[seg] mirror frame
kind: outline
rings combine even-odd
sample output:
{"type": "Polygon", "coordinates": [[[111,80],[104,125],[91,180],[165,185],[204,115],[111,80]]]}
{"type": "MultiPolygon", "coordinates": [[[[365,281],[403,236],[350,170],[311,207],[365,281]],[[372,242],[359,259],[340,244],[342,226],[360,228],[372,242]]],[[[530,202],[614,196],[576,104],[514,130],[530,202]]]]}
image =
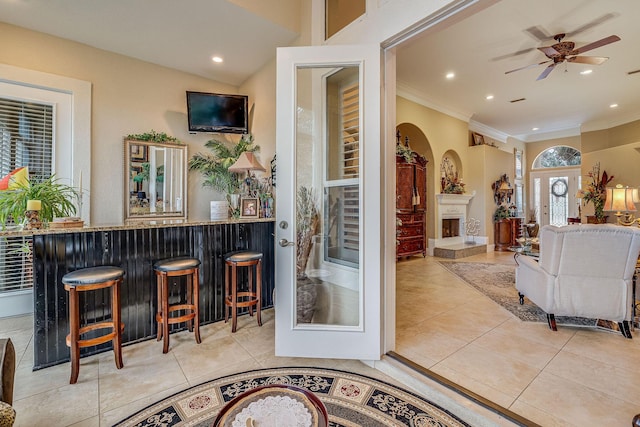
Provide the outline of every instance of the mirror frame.
{"type": "Polygon", "coordinates": [[[123,166],[124,190],[123,198],[124,206],[124,221],[140,221],[163,220],[186,220],[188,207],[187,200],[188,155],[186,145],[171,143],[160,143],[152,141],[143,141],[124,138],[124,162],[123,166]],[[129,187],[131,178],[130,177],[132,164],[131,151],[131,145],[143,145],[147,147],[158,147],[178,149],[183,151],[183,159],[181,163],[183,169],[181,190],[182,192],[182,211],[165,214],[159,213],[137,214],[131,214],[130,195],[133,190],[129,187]]]}

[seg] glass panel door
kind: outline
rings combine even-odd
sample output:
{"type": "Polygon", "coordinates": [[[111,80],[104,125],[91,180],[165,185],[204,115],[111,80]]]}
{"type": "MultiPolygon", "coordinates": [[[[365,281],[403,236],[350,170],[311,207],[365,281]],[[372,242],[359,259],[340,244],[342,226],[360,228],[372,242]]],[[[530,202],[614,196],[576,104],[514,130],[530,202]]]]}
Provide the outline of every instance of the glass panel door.
{"type": "Polygon", "coordinates": [[[373,118],[379,117],[380,93],[380,60],[379,47],[325,46],[304,48],[284,48],[278,50],[278,125],[277,129],[278,187],[276,274],[276,355],[351,358],[378,360],[381,353],[380,303],[381,283],[381,258],[380,195],[380,121],[373,118]],[[365,245],[364,229],[372,230],[365,245]],[[371,168],[364,168],[364,159],[371,160],[371,168]],[[365,103],[372,111],[363,112],[365,103]]]}

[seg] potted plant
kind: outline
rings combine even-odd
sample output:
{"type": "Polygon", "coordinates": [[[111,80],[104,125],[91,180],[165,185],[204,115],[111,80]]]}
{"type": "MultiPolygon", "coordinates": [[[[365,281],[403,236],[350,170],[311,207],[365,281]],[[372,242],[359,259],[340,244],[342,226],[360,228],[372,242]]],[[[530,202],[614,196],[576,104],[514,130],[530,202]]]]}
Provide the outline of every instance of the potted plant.
{"type": "Polygon", "coordinates": [[[242,185],[242,181],[238,179],[238,174],[229,171],[228,168],[236,162],[242,153],[247,152],[258,152],[261,148],[253,143],[253,137],[248,134],[243,136],[237,144],[231,146],[224,142],[216,140],[210,140],[204,145],[214,153],[208,154],[196,153],[189,161],[189,170],[194,171],[198,171],[204,176],[203,186],[212,188],[220,192],[225,193],[230,206],[232,216],[236,217],[239,213],[233,207],[231,195],[239,194],[242,185]]]}
{"type": "Polygon", "coordinates": [[[0,221],[5,230],[7,223],[11,218],[17,224],[21,224],[24,220],[28,200],[37,200],[41,201],[40,219],[46,223],[54,220],[52,218],[70,216],[76,213],[76,206],[73,202],[79,200],[78,192],[73,187],[60,183],[58,179],[53,175],[45,179],[34,179],[18,184],[16,188],[11,190],[0,191],[0,221]]]}

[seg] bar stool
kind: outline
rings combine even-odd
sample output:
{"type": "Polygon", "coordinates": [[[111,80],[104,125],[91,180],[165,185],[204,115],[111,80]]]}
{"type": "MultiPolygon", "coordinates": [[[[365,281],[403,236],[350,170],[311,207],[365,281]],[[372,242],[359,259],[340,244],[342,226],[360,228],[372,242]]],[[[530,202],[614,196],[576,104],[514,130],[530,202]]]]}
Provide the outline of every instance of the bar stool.
{"type": "Polygon", "coordinates": [[[236,332],[237,322],[237,312],[238,308],[249,307],[249,314],[253,317],[253,307],[256,306],[257,320],[259,326],[262,326],[261,317],[261,296],[262,274],[261,270],[263,253],[247,251],[245,252],[236,252],[229,254],[225,257],[225,324],[228,320],[229,310],[231,310],[232,322],[232,333],[236,332]],[[247,291],[240,291],[237,274],[237,267],[249,267],[248,272],[247,291]]]}
{"type": "Polygon", "coordinates": [[[121,321],[120,287],[125,273],[123,269],[112,266],[99,266],[80,269],[66,274],[61,278],[65,289],[69,294],[69,325],[70,333],[66,337],[66,345],[70,347],[71,359],[71,373],[70,384],[75,384],[78,378],[79,370],[80,348],[101,344],[112,340],[116,366],[119,370],[123,367],[121,347],[124,325],[121,321]],[[111,321],[107,321],[80,326],[79,293],[96,290],[105,288],[111,288],[111,321]],[[88,332],[99,329],[110,329],[110,332],[98,337],[80,340],[80,336],[88,332]]]}
{"type": "Polygon", "coordinates": [[[196,258],[182,257],[157,261],[153,266],[157,280],[157,310],[156,315],[157,329],[157,340],[164,338],[163,345],[163,353],[167,353],[169,348],[169,325],[178,323],[187,322],[188,330],[195,333],[196,342],[200,345],[201,341],[199,329],[199,270],[200,260],[196,258]],[[169,298],[168,285],[169,277],[178,277],[185,275],[187,279],[186,298],[186,304],[169,305],[169,298]],[[180,315],[171,317],[171,311],[185,311],[180,315]]]}

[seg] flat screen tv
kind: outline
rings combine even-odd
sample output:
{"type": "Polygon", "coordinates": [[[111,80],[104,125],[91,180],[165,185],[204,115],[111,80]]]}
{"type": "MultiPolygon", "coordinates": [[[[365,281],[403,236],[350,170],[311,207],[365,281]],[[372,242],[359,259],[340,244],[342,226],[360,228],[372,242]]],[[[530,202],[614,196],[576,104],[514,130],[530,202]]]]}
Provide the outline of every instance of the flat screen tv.
{"type": "Polygon", "coordinates": [[[244,134],[248,134],[248,97],[245,95],[237,95],[221,94],[187,91],[188,126],[190,132],[233,133],[244,134]]]}

